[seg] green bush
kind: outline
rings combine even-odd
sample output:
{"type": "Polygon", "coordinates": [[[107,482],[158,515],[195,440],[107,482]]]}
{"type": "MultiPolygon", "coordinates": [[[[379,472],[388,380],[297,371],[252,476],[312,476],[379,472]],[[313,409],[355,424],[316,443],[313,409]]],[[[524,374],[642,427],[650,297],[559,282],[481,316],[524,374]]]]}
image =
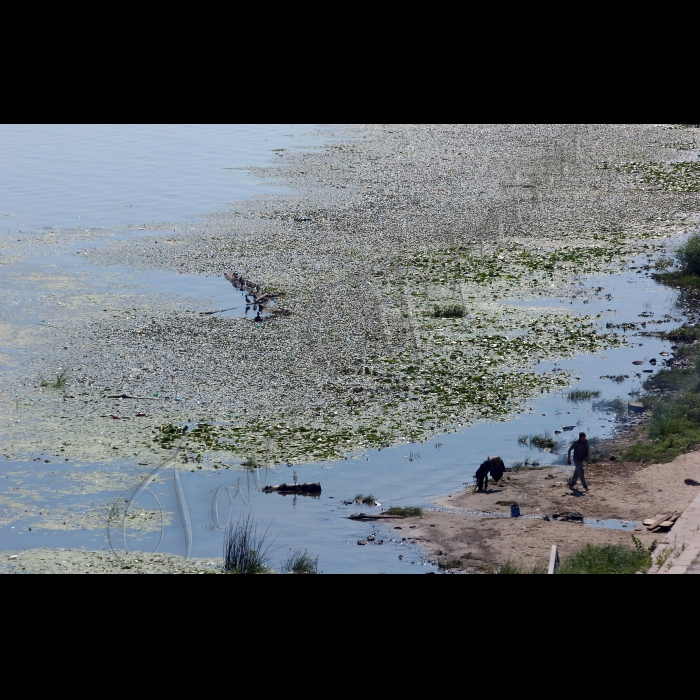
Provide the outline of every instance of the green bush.
{"type": "Polygon", "coordinates": [[[417,517],[422,515],[422,509],[418,507],[391,507],[382,513],[385,515],[404,517],[417,517]]]}
{"type": "Polygon", "coordinates": [[[700,275],[700,235],[697,234],[690,237],[676,252],[676,257],[684,272],[694,275],[700,275]]]}
{"type": "Polygon", "coordinates": [[[647,550],[640,546],[616,545],[597,545],[587,544],[584,548],[575,552],[562,563],[557,573],[562,574],[635,574],[638,570],[646,571],[651,563],[651,553],[647,550]]]}
{"type": "Polygon", "coordinates": [[[435,305],[431,315],[435,318],[462,318],[466,315],[466,311],[464,307],[460,305],[444,305],[446,306],[435,305]]]}

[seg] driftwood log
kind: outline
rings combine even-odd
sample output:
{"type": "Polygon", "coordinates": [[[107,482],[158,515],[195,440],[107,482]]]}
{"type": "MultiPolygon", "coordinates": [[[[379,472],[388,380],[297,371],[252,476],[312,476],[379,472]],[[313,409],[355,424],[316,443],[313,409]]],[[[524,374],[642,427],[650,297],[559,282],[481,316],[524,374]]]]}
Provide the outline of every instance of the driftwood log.
{"type": "Polygon", "coordinates": [[[273,486],[267,485],[263,487],[262,492],[267,493],[275,492],[287,494],[320,495],[322,490],[320,483],[314,483],[292,484],[281,484],[277,486],[273,486]]]}
{"type": "Polygon", "coordinates": [[[145,396],[134,396],[126,394],[121,394],[117,395],[112,395],[106,396],[106,398],[113,399],[125,399],[146,400],[157,400],[157,397],[145,396]]]}

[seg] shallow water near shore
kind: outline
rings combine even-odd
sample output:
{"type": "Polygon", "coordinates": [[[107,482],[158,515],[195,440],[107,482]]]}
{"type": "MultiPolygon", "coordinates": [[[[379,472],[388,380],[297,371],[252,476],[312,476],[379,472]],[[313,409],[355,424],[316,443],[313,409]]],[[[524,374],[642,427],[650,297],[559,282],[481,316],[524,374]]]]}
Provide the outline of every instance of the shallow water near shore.
{"type": "MultiPolygon", "coordinates": [[[[356,512],[375,514],[390,506],[432,506],[432,500],[471,484],[476,467],[490,454],[499,454],[508,466],[528,458],[543,465],[554,464],[564,482],[570,473],[561,451],[548,452],[517,443],[520,436],[548,433],[565,447],[583,429],[592,439],[610,437],[618,421],[613,410],[595,410],[593,401],[568,402],[565,392],[543,395],[507,422],[481,423],[441,434],[426,442],[363,452],[346,460],[249,471],[238,468],[198,471],[196,462],[168,464],[169,452],[140,464],[135,460],[79,462],[47,454],[28,454],[25,459],[0,459],[0,550],[46,547],[105,549],[110,547],[175,553],[204,558],[221,556],[225,526],[250,513],[280,549],[272,559],[276,565],[290,549],[307,549],[326,573],[423,573],[437,570],[408,539],[412,531],[400,523],[356,522],[346,517],[356,512]],[[321,482],[321,498],[261,493],[263,484],[292,483],[295,473],[299,482],[321,482]],[[120,520],[110,516],[110,507],[122,495],[131,510],[120,520]],[[168,465],[132,503],[133,492],[161,463],[168,465]],[[343,505],[360,493],[373,495],[382,506],[343,505]]],[[[245,315],[245,297],[221,277],[92,265],[73,254],[87,241],[91,247],[121,238],[140,237],[140,223],[181,222],[258,193],[284,190],[246,174],[242,167],[267,164],[277,148],[298,148],[322,143],[304,127],[264,126],[235,132],[213,128],[207,134],[182,127],[145,129],[129,136],[132,152],[120,153],[118,132],[94,128],[81,141],[69,127],[59,149],[55,143],[60,131],[31,142],[36,151],[22,147],[21,132],[4,132],[0,147],[9,165],[0,178],[0,192],[10,196],[0,203],[9,238],[20,239],[21,260],[5,265],[0,292],[21,311],[21,323],[30,328],[46,323],[45,303],[65,304],[67,291],[78,296],[87,289],[106,301],[112,295],[148,296],[196,313],[225,309],[224,315],[245,315]],[[24,232],[74,227],[52,247],[38,245],[24,232]],[[47,166],[35,183],[21,174],[41,170],[42,139],[47,166]],[[51,286],[46,283],[48,272],[64,281],[51,286]],[[54,165],[66,162],[66,170],[59,179],[54,165]],[[66,161],[65,148],[74,149],[66,161]]],[[[573,388],[599,393],[602,400],[633,398],[647,377],[659,370],[671,343],[642,333],[668,330],[682,323],[676,292],[655,284],[641,269],[648,261],[630,259],[627,273],[574,279],[561,296],[540,301],[503,301],[519,307],[567,307],[590,315],[601,314],[596,327],[604,334],[607,324],[650,324],[624,333],[630,345],[565,360],[540,362],[536,370],[571,372],[573,388]],[[628,376],[619,384],[606,377],[628,376]]],[[[11,360],[27,346],[1,348],[11,360]]],[[[596,527],[618,527],[617,520],[584,523],[596,527]]],[[[158,249],[172,232],[158,230],[158,249]]]]}

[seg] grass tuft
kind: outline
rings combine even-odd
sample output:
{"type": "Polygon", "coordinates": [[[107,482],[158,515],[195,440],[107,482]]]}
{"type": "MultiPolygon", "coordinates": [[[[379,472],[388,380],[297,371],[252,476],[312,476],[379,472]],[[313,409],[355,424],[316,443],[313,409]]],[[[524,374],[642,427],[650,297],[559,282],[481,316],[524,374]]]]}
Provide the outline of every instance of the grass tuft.
{"type": "Polygon", "coordinates": [[[438,305],[434,305],[431,315],[434,318],[463,318],[466,314],[465,308],[461,305],[454,304],[456,305],[446,305],[442,306],[438,305]]]}
{"type": "Polygon", "coordinates": [[[58,373],[54,381],[49,381],[40,376],[40,386],[43,388],[50,388],[58,390],[62,390],[66,387],[68,380],[68,371],[65,369],[58,373]]]}
{"type": "Polygon", "coordinates": [[[694,341],[700,339],[700,326],[689,326],[685,323],[684,325],[674,330],[662,334],[663,337],[673,342],[684,342],[689,343],[694,341]]]}
{"type": "Polygon", "coordinates": [[[700,235],[696,234],[688,238],[685,243],[680,246],[676,252],[676,257],[684,273],[689,275],[700,276],[700,235]]]}
{"type": "Polygon", "coordinates": [[[422,515],[422,508],[418,507],[391,507],[382,514],[401,517],[418,517],[422,515]]]}
{"type": "Polygon", "coordinates": [[[624,416],[627,411],[627,403],[619,398],[608,400],[602,400],[593,402],[592,405],[593,410],[598,411],[611,411],[615,413],[618,418],[624,416]]]}
{"type": "Polygon", "coordinates": [[[533,574],[538,575],[547,573],[547,567],[543,565],[538,564],[528,567],[516,563],[511,560],[507,560],[507,561],[498,566],[494,569],[493,573],[498,574],[533,574]]]}
{"type": "Polygon", "coordinates": [[[577,403],[589,400],[594,398],[598,398],[601,393],[600,391],[580,390],[573,390],[568,392],[567,396],[567,400],[572,403],[577,403]]]}
{"type": "Polygon", "coordinates": [[[548,449],[553,450],[557,447],[557,443],[551,436],[550,431],[545,431],[543,435],[536,435],[530,436],[530,446],[534,446],[540,449],[548,449]]]}
{"type": "Polygon", "coordinates": [[[372,494],[365,495],[360,493],[355,496],[354,501],[356,503],[361,503],[367,505],[374,506],[376,499],[372,494]]]}
{"type": "Polygon", "coordinates": [[[224,570],[229,573],[244,574],[255,574],[266,573],[270,571],[269,561],[275,550],[273,546],[275,538],[269,541],[269,526],[262,535],[258,535],[257,527],[253,522],[249,513],[245,518],[241,517],[235,525],[231,523],[225,533],[223,550],[224,560],[224,570]]]}
{"type": "Polygon", "coordinates": [[[629,375],[604,375],[599,378],[602,379],[607,379],[611,380],[616,383],[620,384],[629,379],[629,375]]]}
{"type": "Polygon", "coordinates": [[[559,568],[558,573],[563,574],[634,574],[638,571],[646,572],[651,564],[651,556],[655,545],[648,549],[644,548],[640,541],[633,536],[633,546],[620,544],[616,545],[598,545],[588,544],[583,548],[575,552],[563,562],[559,568]]]}
{"type": "Polygon", "coordinates": [[[319,574],[318,565],[319,557],[313,557],[308,554],[306,550],[298,550],[291,551],[285,560],[282,564],[282,572],[293,574],[319,574]]]}

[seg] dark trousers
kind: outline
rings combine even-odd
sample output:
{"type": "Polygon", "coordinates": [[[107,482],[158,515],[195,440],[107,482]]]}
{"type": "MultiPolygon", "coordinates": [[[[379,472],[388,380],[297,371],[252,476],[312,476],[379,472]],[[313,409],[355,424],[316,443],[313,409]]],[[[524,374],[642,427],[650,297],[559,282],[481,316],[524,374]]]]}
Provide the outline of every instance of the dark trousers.
{"type": "Polygon", "coordinates": [[[574,459],[574,463],[575,469],[573,474],[569,481],[569,487],[574,488],[577,481],[580,479],[582,486],[586,489],[588,488],[584,472],[583,461],[574,459]]]}

